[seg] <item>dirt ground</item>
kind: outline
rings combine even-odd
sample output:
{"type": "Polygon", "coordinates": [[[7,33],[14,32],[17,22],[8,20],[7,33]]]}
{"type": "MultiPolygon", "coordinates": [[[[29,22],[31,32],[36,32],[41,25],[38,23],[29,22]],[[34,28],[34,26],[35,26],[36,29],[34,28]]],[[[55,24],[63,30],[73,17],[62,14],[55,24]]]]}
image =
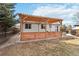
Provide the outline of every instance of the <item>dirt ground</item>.
{"type": "MultiPolygon", "coordinates": [[[[0,44],[0,49],[8,46],[9,45],[17,43],[15,42],[19,40],[19,34],[14,34],[16,35],[8,35],[7,38],[8,36],[7,40],[0,44]]],[[[1,37],[0,39],[2,39],[1,37]]],[[[5,38],[4,37],[4,39],[5,39],[5,38]]]]}
{"type": "Polygon", "coordinates": [[[10,38],[11,39],[4,44],[0,45],[0,55],[3,56],[78,56],[79,54],[79,40],[77,39],[72,39],[66,40],[67,39],[63,40],[65,39],[59,40],[54,39],[56,40],[54,40],[50,39],[52,40],[47,40],[35,41],[31,42],[33,41],[26,42],[22,43],[24,42],[18,42],[17,44],[17,42],[19,38],[18,39],[18,34],[14,35],[14,36],[10,38]]]}
{"type": "Polygon", "coordinates": [[[18,43],[14,45],[9,46],[4,49],[1,49],[0,52],[1,50],[1,55],[16,55],[14,56],[19,55],[26,56],[24,55],[28,56],[26,55],[31,56],[45,56],[50,55],[48,56],[53,55],[60,55],[59,50],[57,47],[58,46],[57,42],[58,43],[57,41],[48,40],[44,40],[44,41],[30,42],[24,43],[18,43]]]}

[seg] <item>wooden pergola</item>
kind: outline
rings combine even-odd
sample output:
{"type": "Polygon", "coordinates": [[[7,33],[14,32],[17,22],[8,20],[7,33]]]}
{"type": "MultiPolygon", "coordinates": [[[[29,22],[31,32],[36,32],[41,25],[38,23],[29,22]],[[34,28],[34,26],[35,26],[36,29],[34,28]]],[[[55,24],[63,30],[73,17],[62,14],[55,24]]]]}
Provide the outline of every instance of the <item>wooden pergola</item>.
{"type": "MultiPolygon", "coordinates": [[[[24,14],[19,13],[18,16],[19,14],[20,24],[21,34],[21,38],[22,40],[23,31],[22,27],[23,29],[23,23],[31,22],[35,22],[38,23],[38,27],[39,27],[39,23],[51,24],[54,23],[59,22],[62,27],[62,22],[63,20],[62,19],[54,18],[45,17],[37,16],[30,15],[24,14]]],[[[39,28],[38,31],[39,33],[39,28]]],[[[46,29],[45,28],[45,30],[46,30],[46,29]]]]}
{"type": "Polygon", "coordinates": [[[62,19],[54,18],[44,17],[40,16],[36,16],[23,14],[17,14],[19,15],[21,20],[23,21],[21,22],[29,21],[40,22],[44,22],[45,24],[45,22],[50,24],[53,23],[58,22],[62,22],[62,19]]]}

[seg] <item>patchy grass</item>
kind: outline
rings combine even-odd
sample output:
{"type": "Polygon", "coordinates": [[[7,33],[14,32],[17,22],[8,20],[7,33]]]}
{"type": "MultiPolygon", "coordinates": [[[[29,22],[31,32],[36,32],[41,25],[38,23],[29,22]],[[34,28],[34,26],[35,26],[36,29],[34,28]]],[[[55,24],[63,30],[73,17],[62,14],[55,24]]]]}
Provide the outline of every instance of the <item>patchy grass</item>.
{"type": "Polygon", "coordinates": [[[22,56],[27,55],[30,56],[28,55],[33,56],[46,56],[51,55],[56,56],[60,55],[59,50],[57,47],[58,46],[58,42],[55,40],[56,41],[52,40],[45,40],[43,41],[33,42],[21,43],[17,44],[7,47],[6,48],[1,50],[2,52],[1,56],[2,55],[24,55],[22,56]]]}
{"type": "MultiPolygon", "coordinates": [[[[42,40],[44,41],[31,42],[21,43],[17,43],[14,45],[12,45],[3,49],[0,50],[0,54],[1,53],[0,55],[7,55],[12,56],[12,55],[15,56],[66,56],[77,55],[75,56],[79,55],[79,47],[78,43],[77,44],[78,45],[72,44],[69,43],[71,42],[75,42],[76,43],[76,41],[70,40],[59,40],[61,41],[55,40],[42,40]]],[[[77,41],[78,42],[79,41],[79,40],[77,41]]]]}
{"type": "Polygon", "coordinates": [[[63,40],[59,43],[61,51],[64,52],[64,55],[73,56],[79,56],[79,39],[75,39],[73,40],[63,40]]]}

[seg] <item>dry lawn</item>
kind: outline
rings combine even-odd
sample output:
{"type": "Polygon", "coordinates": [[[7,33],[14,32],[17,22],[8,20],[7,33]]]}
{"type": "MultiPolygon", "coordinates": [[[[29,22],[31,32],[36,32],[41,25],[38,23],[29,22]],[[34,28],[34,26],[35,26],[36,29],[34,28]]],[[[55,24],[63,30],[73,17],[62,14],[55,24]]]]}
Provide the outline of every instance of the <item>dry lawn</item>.
{"type": "Polygon", "coordinates": [[[45,41],[32,42],[22,43],[18,43],[14,45],[12,45],[10,46],[0,50],[2,56],[3,55],[10,55],[8,56],[12,55],[16,55],[14,56],[18,55],[19,57],[19,55],[24,56],[52,56],[50,55],[55,56],[62,55],[61,52],[62,51],[59,51],[58,45],[59,47],[58,42],[59,41],[53,40],[43,40],[45,41]]]}
{"type": "Polygon", "coordinates": [[[60,41],[56,40],[47,40],[32,42],[21,43],[17,43],[13,45],[12,45],[0,50],[0,55],[14,56],[73,56],[71,55],[75,56],[73,55],[78,56],[79,54],[79,44],[78,46],[79,42],[78,44],[79,40],[75,40],[75,42],[72,38],[72,40],[58,40],[60,41]]]}
{"type": "Polygon", "coordinates": [[[76,39],[72,40],[63,40],[59,43],[60,47],[60,48],[62,51],[63,53],[64,51],[64,55],[73,56],[79,56],[79,39],[76,39]]]}

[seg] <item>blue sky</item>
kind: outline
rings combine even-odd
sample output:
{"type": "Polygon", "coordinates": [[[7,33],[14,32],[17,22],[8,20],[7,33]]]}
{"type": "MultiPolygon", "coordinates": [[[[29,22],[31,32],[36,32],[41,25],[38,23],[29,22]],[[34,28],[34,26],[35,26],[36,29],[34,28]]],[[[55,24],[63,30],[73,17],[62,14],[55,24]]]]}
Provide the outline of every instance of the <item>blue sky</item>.
{"type": "Polygon", "coordinates": [[[79,14],[79,4],[71,3],[58,3],[60,4],[56,3],[18,3],[17,5],[16,3],[15,9],[15,13],[22,13],[34,15],[39,16],[44,16],[54,18],[59,18],[64,19],[63,24],[75,24],[75,21],[79,19],[75,16],[78,12],[79,14]]]}

